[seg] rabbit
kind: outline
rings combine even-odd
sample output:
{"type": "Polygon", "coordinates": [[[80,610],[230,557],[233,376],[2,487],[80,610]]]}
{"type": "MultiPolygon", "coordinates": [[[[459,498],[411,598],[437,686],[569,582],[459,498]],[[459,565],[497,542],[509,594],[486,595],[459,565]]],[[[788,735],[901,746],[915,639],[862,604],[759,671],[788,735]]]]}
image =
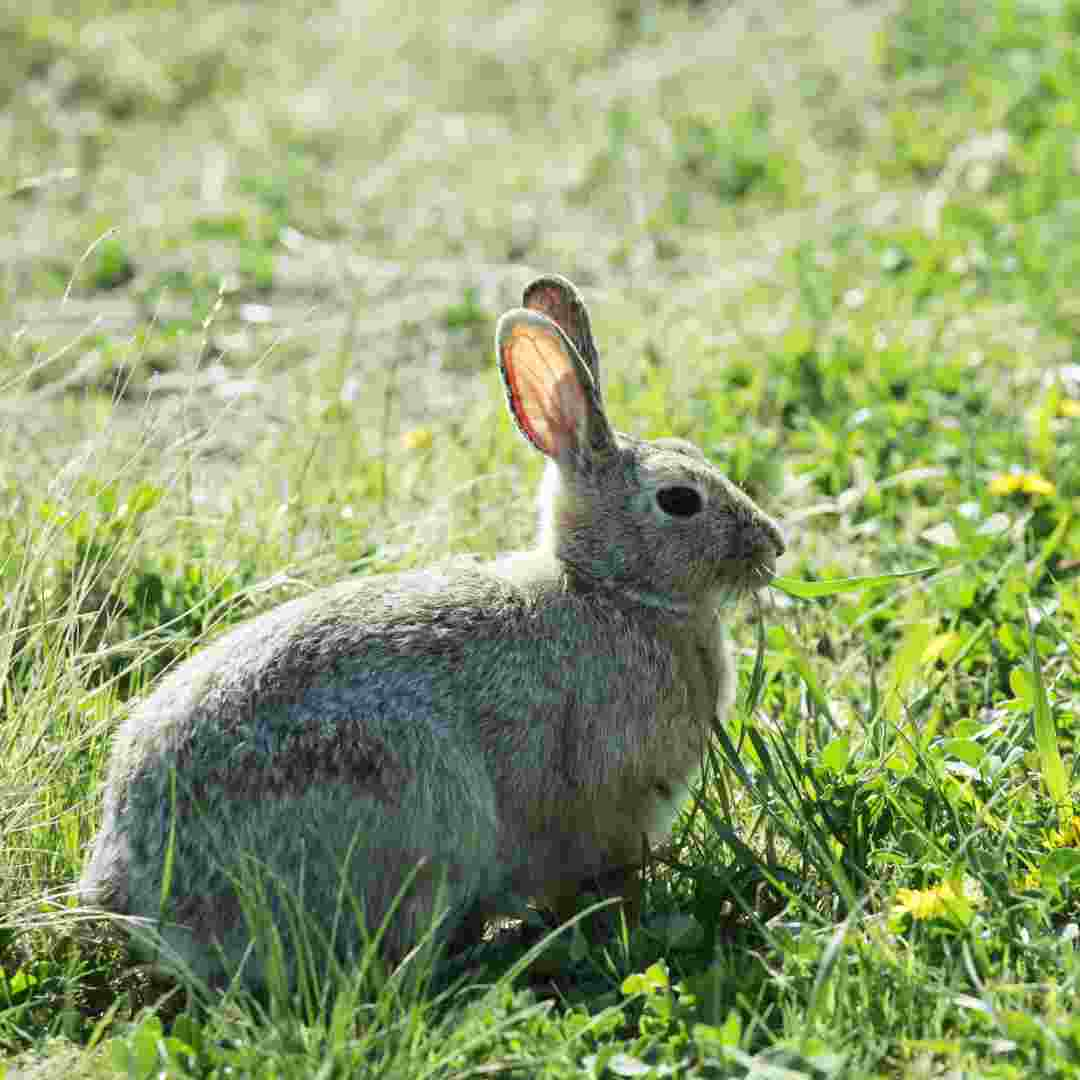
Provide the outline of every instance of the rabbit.
{"type": "Polygon", "coordinates": [[[103,821],[78,888],[85,903],[155,928],[161,958],[214,984],[233,978],[264,986],[266,962],[249,944],[259,918],[277,931],[290,980],[296,978],[297,935],[307,927],[346,963],[380,927],[379,956],[397,963],[437,925],[441,941],[532,898],[565,919],[580,892],[598,882],[637,914],[643,846],[664,840],[700,769],[711,725],[731,708],[737,678],[725,625],[740,597],[768,583],[785,545],[780,528],[690,443],[672,438],[644,441],[614,431],[604,411],[597,354],[584,301],[569,280],[550,274],[528,284],[521,303],[496,324],[496,356],[510,413],[523,438],[548,459],[540,490],[537,545],[487,562],[462,556],[427,569],[348,580],[269,610],[229,632],[177,667],[132,711],[116,737],[105,785],[103,821]]]}

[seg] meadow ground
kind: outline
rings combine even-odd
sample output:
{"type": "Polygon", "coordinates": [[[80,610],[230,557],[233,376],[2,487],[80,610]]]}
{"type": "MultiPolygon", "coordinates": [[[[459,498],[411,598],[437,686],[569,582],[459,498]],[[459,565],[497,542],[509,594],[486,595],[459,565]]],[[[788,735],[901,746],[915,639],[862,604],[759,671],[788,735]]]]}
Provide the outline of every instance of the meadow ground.
{"type": "Polygon", "coordinates": [[[0,1076],[463,1076],[1080,1077],[1080,817],[1075,812],[1080,640],[1080,5],[1075,0],[734,2],[635,0],[467,3],[439,18],[393,3],[45,0],[0,11],[0,776],[0,1076]],[[495,939],[418,989],[359,972],[329,994],[201,1002],[155,984],[102,932],[75,934],[71,890],[94,832],[109,740],[133,695],[223,626],[328,580],[528,543],[538,463],[505,417],[490,350],[494,320],[538,271],[562,272],[583,287],[605,361],[609,413],[627,432],[688,436],[787,527],[783,575],[809,582],[933,567],[920,576],[798,599],[773,589],[759,642],[752,608],[740,624],[743,711],[718,738],[705,789],[649,873],[645,928],[601,942],[568,931],[534,958],[521,935],[495,939]]]}

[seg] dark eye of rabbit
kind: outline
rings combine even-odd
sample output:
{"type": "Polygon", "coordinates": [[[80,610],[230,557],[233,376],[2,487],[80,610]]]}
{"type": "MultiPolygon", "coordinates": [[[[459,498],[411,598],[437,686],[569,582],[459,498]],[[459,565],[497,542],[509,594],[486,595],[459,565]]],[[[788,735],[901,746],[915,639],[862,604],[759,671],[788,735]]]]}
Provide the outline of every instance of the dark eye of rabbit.
{"type": "Polygon", "coordinates": [[[696,489],[684,486],[673,486],[660,489],[657,493],[656,500],[660,508],[669,516],[687,518],[693,516],[701,510],[703,504],[701,495],[696,489]]]}

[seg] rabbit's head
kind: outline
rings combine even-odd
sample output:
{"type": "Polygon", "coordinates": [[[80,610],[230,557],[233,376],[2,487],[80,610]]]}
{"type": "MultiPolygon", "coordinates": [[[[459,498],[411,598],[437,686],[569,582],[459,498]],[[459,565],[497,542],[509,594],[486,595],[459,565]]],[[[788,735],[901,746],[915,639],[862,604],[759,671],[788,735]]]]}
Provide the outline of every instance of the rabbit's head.
{"type": "Polygon", "coordinates": [[[678,438],[642,441],[614,431],[606,418],[599,383],[599,363],[584,305],[574,287],[565,279],[546,275],[525,288],[523,306],[503,315],[495,332],[498,361],[511,414],[525,438],[550,459],[540,494],[541,545],[550,549],[584,584],[607,589],[646,605],[684,614],[767,583],[785,546],[778,526],[711,464],[697,447],[678,438]]]}

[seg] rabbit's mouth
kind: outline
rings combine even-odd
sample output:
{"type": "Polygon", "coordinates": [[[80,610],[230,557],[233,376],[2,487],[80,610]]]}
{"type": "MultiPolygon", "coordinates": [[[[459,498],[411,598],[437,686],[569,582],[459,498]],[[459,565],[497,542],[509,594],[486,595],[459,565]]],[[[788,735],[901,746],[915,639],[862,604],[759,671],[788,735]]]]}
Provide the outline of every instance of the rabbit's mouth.
{"type": "Polygon", "coordinates": [[[753,591],[769,585],[776,574],[776,559],[774,555],[768,554],[752,562],[745,567],[744,574],[748,588],[753,591]]]}
{"type": "Polygon", "coordinates": [[[718,585],[712,592],[711,601],[719,607],[737,602],[744,597],[754,595],[771,584],[776,572],[776,558],[770,555],[763,555],[755,559],[735,558],[724,560],[720,563],[720,580],[718,585]]]}
{"type": "Polygon", "coordinates": [[[770,584],[776,573],[777,559],[784,554],[786,544],[780,528],[770,517],[760,514],[752,520],[740,522],[740,527],[732,538],[728,559],[723,560],[722,566],[725,579],[735,584],[742,593],[752,593],[770,584]]]}

